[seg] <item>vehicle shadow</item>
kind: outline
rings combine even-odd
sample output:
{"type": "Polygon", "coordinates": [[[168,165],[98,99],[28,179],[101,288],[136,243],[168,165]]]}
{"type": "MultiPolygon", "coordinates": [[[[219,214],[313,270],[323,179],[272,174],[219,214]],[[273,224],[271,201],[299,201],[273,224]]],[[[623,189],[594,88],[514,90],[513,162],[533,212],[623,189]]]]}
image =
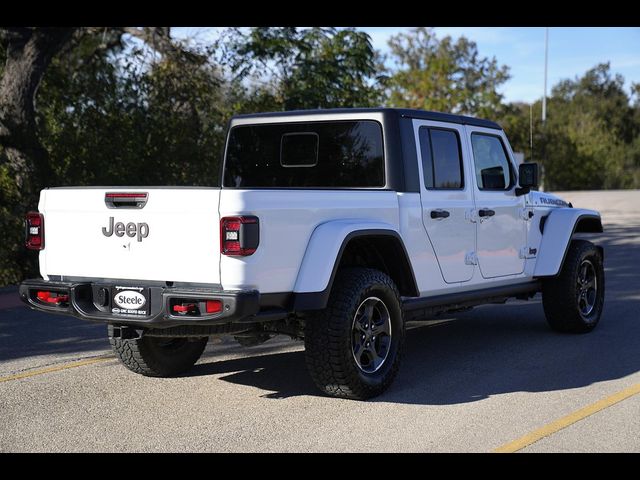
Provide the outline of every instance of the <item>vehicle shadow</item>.
{"type": "Polygon", "coordinates": [[[101,324],[90,323],[76,318],[34,311],[25,306],[0,310],[0,361],[14,360],[26,357],[61,354],[75,354],[80,355],[98,350],[110,350],[105,326],[101,324]]]}
{"type": "MultiPolygon", "coordinates": [[[[544,321],[541,303],[480,307],[446,324],[411,329],[408,333],[402,367],[392,387],[373,401],[382,402],[439,405],[473,402],[494,395],[513,392],[540,392],[584,387],[594,383],[621,378],[640,370],[640,350],[636,347],[640,334],[640,325],[631,314],[623,317],[606,315],[597,329],[589,335],[558,334],[550,330],[544,321]]],[[[195,366],[187,376],[221,375],[220,380],[256,387],[267,392],[262,397],[279,399],[301,395],[320,395],[306,371],[303,350],[204,363],[195,366]]]]}
{"type": "MultiPolygon", "coordinates": [[[[596,240],[605,247],[605,266],[607,271],[606,300],[602,319],[597,329],[586,335],[559,334],[552,331],[546,324],[539,296],[531,302],[512,302],[500,306],[488,305],[456,316],[453,322],[408,330],[403,364],[392,388],[373,401],[382,402],[441,405],[472,402],[494,395],[513,392],[540,392],[584,387],[593,383],[622,378],[640,370],[640,322],[637,315],[640,310],[640,279],[637,269],[640,259],[640,225],[619,226],[611,225],[596,240]]],[[[262,396],[268,398],[283,398],[301,395],[320,395],[310,379],[304,365],[304,352],[297,351],[256,356],[197,365],[188,375],[221,375],[221,380],[256,387],[269,392],[262,396]]]]}

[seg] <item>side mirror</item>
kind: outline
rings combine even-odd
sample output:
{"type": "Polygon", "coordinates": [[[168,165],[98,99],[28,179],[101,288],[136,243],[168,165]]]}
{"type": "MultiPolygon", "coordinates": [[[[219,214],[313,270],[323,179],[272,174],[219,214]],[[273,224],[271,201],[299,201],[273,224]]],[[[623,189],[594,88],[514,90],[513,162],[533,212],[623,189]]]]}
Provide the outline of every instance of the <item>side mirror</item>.
{"type": "Polygon", "coordinates": [[[534,162],[529,163],[523,163],[519,165],[519,183],[520,187],[515,190],[516,195],[519,196],[529,193],[532,188],[538,187],[538,164],[534,162]]]}

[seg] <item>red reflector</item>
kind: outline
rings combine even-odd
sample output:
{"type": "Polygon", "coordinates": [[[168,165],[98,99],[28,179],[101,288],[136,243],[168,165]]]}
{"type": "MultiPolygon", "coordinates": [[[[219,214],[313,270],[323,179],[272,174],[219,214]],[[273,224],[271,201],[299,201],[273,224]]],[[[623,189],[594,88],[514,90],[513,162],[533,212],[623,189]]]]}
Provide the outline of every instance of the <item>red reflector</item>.
{"type": "Polygon", "coordinates": [[[47,302],[50,303],[57,303],[55,304],[61,303],[65,303],[69,301],[69,296],[67,295],[57,295],[59,296],[47,298],[47,302]]]}
{"type": "Polygon", "coordinates": [[[174,305],[173,308],[174,311],[180,313],[184,313],[192,311],[196,310],[195,309],[195,304],[185,304],[181,305],[174,305]]]}
{"type": "Polygon", "coordinates": [[[41,291],[37,291],[37,299],[44,302],[57,304],[62,303],[67,303],[69,300],[69,295],[56,293],[57,292],[41,291]]]}
{"type": "Polygon", "coordinates": [[[50,297],[51,296],[50,292],[44,291],[38,291],[37,294],[37,298],[42,301],[47,301],[50,297]]]}
{"type": "Polygon", "coordinates": [[[44,249],[44,216],[37,212],[30,212],[26,214],[25,223],[25,247],[32,250],[40,250],[44,249]]]}
{"type": "Polygon", "coordinates": [[[217,313],[222,311],[222,302],[219,300],[207,300],[206,303],[206,313],[217,313]]]}

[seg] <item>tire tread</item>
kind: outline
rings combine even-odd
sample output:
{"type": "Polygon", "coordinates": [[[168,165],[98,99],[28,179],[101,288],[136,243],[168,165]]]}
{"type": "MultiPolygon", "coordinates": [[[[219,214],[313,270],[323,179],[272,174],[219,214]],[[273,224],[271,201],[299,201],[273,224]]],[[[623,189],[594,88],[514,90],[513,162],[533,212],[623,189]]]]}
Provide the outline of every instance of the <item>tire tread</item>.
{"type": "MultiPolygon", "coordinates": [[[[349,315],[353,309],[354,298],[359,298],[362,292],[374,284],[381,284],[389,288],[394,294],[402,312],[400,295],[393,281],[385,274],[377,270],[365,268],[347,268],[340,271],[335,281],[326,309],[318,312],[306,321],[305,330],[305,355],[308,371],[318,387],[331,396],[354,399],[366,399],[380,394],[391,384],[399,368],[402,350],[399,345],[392,367],[381,384],[373,385],[363,382],[356,367],[350,362],[346,354],[352,351],[345,352],[345,338],[350,342],[351,328],[351,319],[349,315]]],[[[401,343],[404,338],[404,315],[402,320],[403,330],[400,337],[401,343]]]]}
{"type": "Polygon", "coordinates": [[[167,377],[179,374],[189,369],[195,364],[202,354],[209,338],[200,339],[199,341],[189,342],[185,350],[184,354],[177,358],[173,365],[169,365],[158,358],[157,351],[149,343],[154,341],[154,337],[143,337],[136,339],[127,339],[117,338],[113,336],[113,326],[109,324],[108,329],[109,340],[113,351],[124,366],[131,371],[144,376],[157,377],[167,377]]]}
{"type": "MultiPolygon", "coordinates": [[[[576,239],[571,242],[561,271],[558,276],[545,279],[543,283],[543,307],[547,321],[551,328],[557,331],[565,333],[586,333],[592,331],[598,323],[602,309],[602,305],[597,306],[599,311],[594,322],[586,322],[579,313],[575,304],[575,281],[581,260],[587,256],[592,256],[596,258],[595,269],[603,272],[602,257],[597,247],[591,242],[584,240],[576,239]]],[[[604,274],[602,274],[599,287],[604,295],[604,274]]]]}

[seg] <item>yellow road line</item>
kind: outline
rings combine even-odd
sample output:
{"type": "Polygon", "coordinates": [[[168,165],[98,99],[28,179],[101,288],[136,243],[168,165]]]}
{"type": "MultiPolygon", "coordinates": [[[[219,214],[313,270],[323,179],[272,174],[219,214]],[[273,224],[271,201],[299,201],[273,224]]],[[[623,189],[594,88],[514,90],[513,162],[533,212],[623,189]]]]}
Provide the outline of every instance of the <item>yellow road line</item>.
{"type": "Polygon", "coordinates": [[[516,452],[538,441],[543,438],[553,434],[583,419],[609,407],[626,399],[640,393],[640,383],[618,392],[574,412],[527,434],[518,439],[503,445],[494,450],[494,453],[511,453],[516,452]]]}
{"type": "Polygon", "coordinates": [[[84,366],[111,359],[114,357],[108,356],[100,356],[98,357],[94,357],[87,359],[63,364],[16,374],[3,377],[0,377],[0,383],[8,381],[16,380],[59,371],[84,366]]]}

